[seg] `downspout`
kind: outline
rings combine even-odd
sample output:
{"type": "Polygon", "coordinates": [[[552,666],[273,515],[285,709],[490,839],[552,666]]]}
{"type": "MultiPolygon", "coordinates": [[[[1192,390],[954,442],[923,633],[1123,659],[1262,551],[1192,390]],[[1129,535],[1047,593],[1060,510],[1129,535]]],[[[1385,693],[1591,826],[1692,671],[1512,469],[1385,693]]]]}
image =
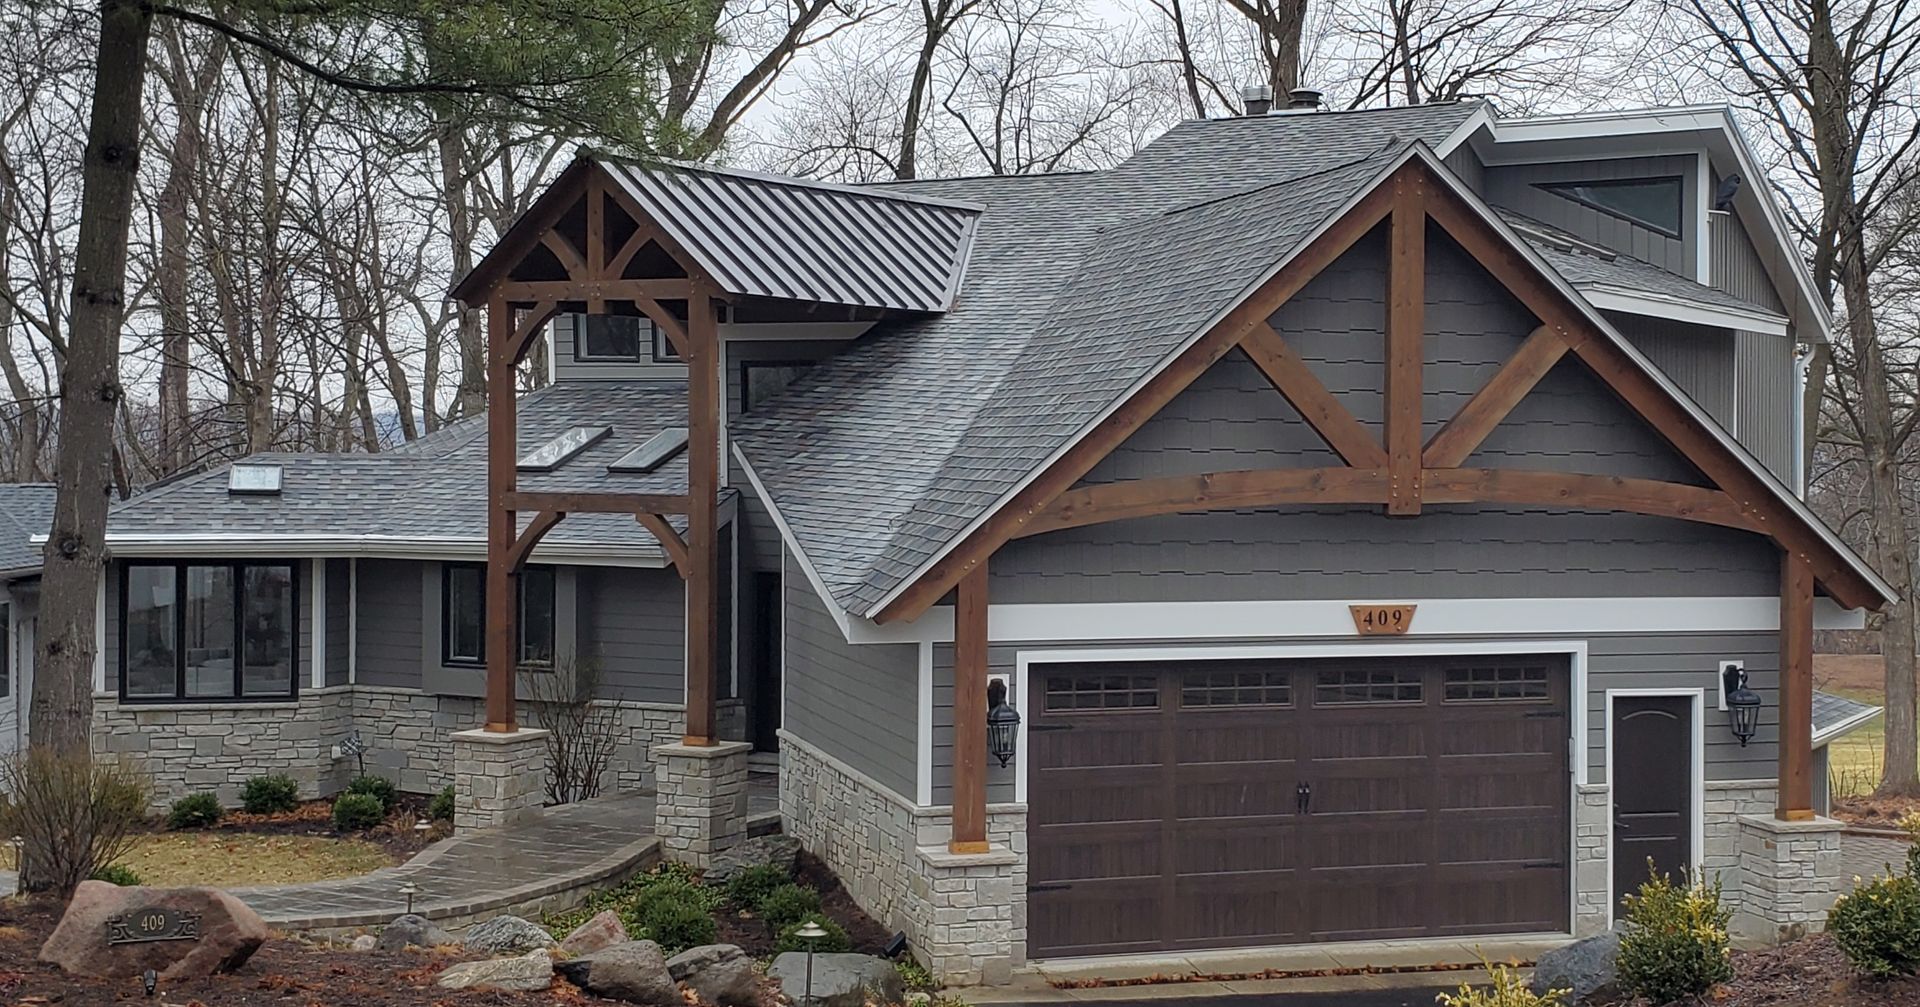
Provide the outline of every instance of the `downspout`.
{"type": "Polygon", "coordinates": [[[1804,500],[1806,493],[1805,395],[1808,365],[1812,354],[1796,344],[1792,349],[1791,446],[1790,477],[1789,481],[1797,497],[1804,500]]]}

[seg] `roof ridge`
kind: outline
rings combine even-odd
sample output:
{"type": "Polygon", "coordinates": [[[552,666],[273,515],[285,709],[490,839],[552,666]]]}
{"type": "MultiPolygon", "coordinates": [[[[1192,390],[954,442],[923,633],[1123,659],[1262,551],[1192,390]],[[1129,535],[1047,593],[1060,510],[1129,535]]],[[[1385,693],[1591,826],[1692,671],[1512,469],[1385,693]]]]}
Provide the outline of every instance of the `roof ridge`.
{"type": "Polygon", "coordinates": [[[959,200],[913,194],[879,193],[865,186],[709,163],[663,158],[648,161],[619,155],[594,152],[595,159],[619,164],[641,171],[665,170],[669,172],[700,173],[736,178],[774,185],[823,191],[886,202],[923,204],[943,208],[978,213],[984,211],[984,206],[959,200]]]}

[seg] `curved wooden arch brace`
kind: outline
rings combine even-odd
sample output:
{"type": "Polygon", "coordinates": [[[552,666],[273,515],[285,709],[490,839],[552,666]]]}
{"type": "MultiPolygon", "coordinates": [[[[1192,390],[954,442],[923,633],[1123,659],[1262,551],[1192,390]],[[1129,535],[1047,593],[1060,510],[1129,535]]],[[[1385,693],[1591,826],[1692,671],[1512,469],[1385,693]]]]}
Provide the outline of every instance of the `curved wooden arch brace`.
{"type": "Polygon", "coordinates": [[[658,540],[680,577],[685,580],[688,574],[688,552],[686,542],[670,525],[662,515],[649,512],[639,512],[635,514],[637,521],[658,540]]]}
{"type": "MultiPolygon", "coordinates": [[[[1390,477],[1386,469],[1316,468],[1312,469],[1241,470],[1113,483],[1070,490],[1026,524],[1018,537],[1127,519],[1185,513],[1295,505],[1382,504],[1390,492],[1390,477]]],[[[1422,472],[1422,500],[1434,504],[1497,504],[1621,512],[1699,522],[1755,532],[1764,530],[1731,496],[1717,490],[1646,479],[1526,470],[1480,469],[1441,469],[1422,472]]]]}
{"type": "Polygon", "coordinates": [[[566,512],[549,510],[536,513],[526,528],[517,535],[506,553],[507,569],[516,576],[523,570],[533,549],[546,534],[566,516],[566,512]]]}
{"type": "Polygon", "coordinates": [[[524,360],[533,342],[543,327],[557,312],[557,302],[550,300],[540,301],[530,312],[521,318],[505,348],[509,359],[515,367],[524,360]]]}

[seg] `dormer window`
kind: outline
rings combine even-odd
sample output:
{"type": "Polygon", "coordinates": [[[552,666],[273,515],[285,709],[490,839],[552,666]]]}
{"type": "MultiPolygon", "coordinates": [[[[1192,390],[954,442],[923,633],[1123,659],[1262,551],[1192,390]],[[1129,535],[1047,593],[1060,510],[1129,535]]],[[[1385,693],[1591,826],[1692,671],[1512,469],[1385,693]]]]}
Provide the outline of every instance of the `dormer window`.
{"type": "Polygon", "coordinates": [[[1624,219],[1676,239],[1682,237],[1683,203],[1683,180],[1677,176],[1664,177],[1535,183],[1537,187],[1612,216],[1624,219]]]}
{"type": "Polygon", "coordinates": [[[574,359],[578,362],[611,363],[678,362],[680,358],[663,331],[647,317],[597,314],[578,316],[577,337],[574,346],[574,359]]]}

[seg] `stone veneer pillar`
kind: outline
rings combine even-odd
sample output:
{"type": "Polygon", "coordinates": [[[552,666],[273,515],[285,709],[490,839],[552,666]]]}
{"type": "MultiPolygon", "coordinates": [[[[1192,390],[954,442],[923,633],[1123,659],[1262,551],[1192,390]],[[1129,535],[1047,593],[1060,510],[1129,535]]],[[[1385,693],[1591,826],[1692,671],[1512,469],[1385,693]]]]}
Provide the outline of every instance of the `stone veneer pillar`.
{"type": "Polygon", "coordinates": [[[537,814],[544,804],[547,779],[549,772],[545,730],[522,728],[512,732],[492,732],[477,728],[452,734],[454,767],[455,830],[461,832],[518,822],[537,814]]]}
{"type": "Polygon", "coordinates": [[[1773,942],[1788,940],[1823,930],[1826,914],[1842,890],[1840,840],[1843,823],[1825,817],[1802,821],[1780,821],[1768,815],[1741,815],[1739,821],[1740,898],[1732,929],[1741,936],[1773,942]]]}
{"type": "Polygon", "coordinates": [[[704,870],[713,856],[746,838],[748,762],[751,745],[743,742],[722,742],[707,746],[692,746],[677,742],[654,747],[656,783],[655,831],[661,839],[663,853],[668,860],[704,870]]]}
{"type": "Polygon", "coordinates": [[[929,969],[945,984],[960,986],[1008,984],[1017,959],[1025,957],[1016,937],[1024,934],[1025,896],[1023,856],[1002,843],[993,843],[987,853],[954,854],[944,846],[922,846],[916,852],[920,871],[910,878],[905,910],[913,945],[929,969]]]}

